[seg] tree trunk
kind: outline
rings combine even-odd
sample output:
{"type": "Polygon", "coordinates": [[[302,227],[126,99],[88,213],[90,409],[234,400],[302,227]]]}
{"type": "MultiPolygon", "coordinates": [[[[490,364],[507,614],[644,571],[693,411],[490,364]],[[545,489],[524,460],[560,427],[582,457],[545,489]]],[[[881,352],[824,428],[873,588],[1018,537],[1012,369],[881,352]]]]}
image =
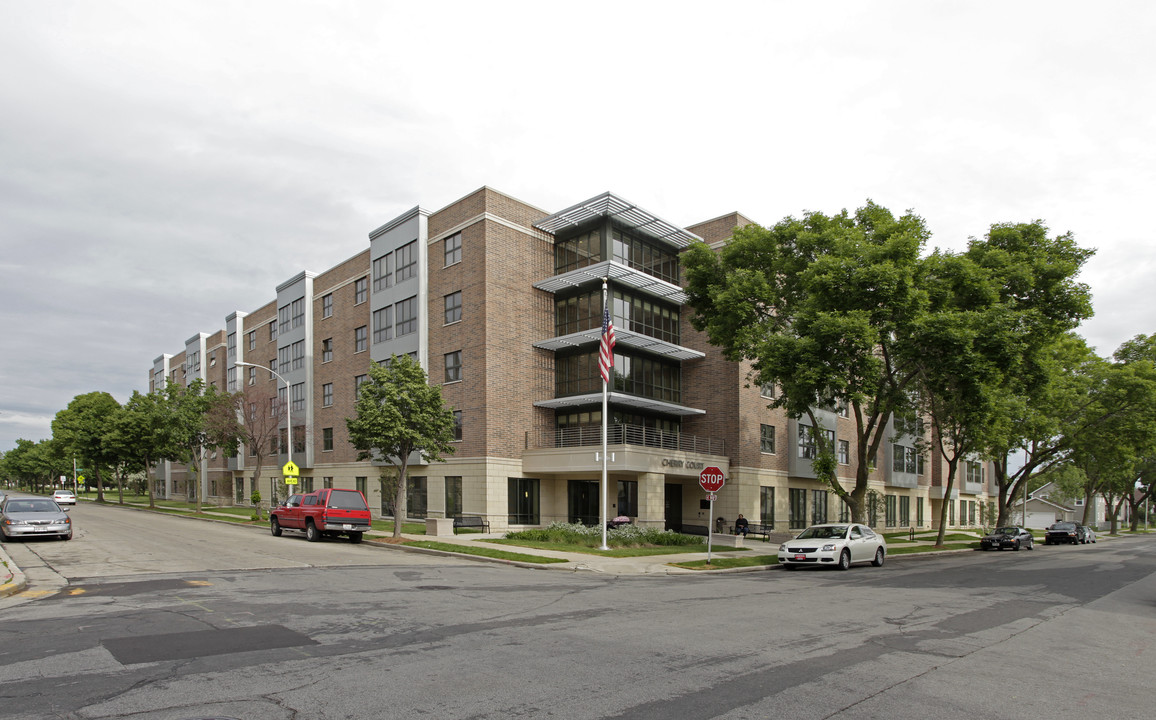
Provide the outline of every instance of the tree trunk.
{"type": "Polygon", "coordinates": [[[403,521],[407,513],[406,502],[407,471],[408,469],[408,457],[409,453],[404,453],[400,459],[397,492],[396,490],[394,509],[395,520],[393,538],[400,538],[403,521]]]}
{"type": "Polygon", "coordinates": [[[951,495],[957,470],[958,461],[949,461],[948,466],[948,476],[944,491],[943,502],[941,503],[939,527],[935,544],[938,547],[942,547],[944,543],[948,507],[948,503],[952,502],[951,495]]]}

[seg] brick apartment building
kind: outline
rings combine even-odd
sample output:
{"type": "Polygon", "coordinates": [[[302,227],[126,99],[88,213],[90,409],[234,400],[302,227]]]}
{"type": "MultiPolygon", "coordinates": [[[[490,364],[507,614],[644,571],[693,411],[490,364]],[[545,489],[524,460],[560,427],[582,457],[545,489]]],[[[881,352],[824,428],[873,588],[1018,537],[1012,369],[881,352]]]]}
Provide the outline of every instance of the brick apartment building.
{"type": "MultiPolygon", "coordinates": [[[[302,491],[329,486],[361,489],[379,514],[393,516],[377,482],[381,467],[357,460],[344,425],[371,364],[406,352],[418,358],[458,419],[456,450],[445,462],[411,466],[407,495],[410,518],[483,515],[494,531],[566,520],[596,523],[599,516],[601,385],[598,369],[602,278],[607,277],[617,341],[609,423],[609,516],[628,515],[639,524],[680,529],[703,528],[712,521],[697,477],[704,466],[717,465],[728,477],[713,513],[730,521],[739,513],[783,530],[847,517],[841,502],[813,477],[810,427],[766,406],[774,389],[749,386],[746,366],[728,361],[691,327],[680,280],[679,251],[695,240],[724,244],[735,227],[751,222],[736,212],[682,229],[608,192],[552,214],[485,186],[435,212],[419,206],[370,232],[367,249],[323,272],[303,271],[276,287],[276,297],[255,310],[230,313],[223,329],[191,336],[182,351],[157,357],[150,373],[150,389],[197,379],[246,394],[246,413],[279,424],[281,441],[271,436],[260,475],[260,492],[267,501],[288,457],[289,418],[302,491]]],[[[944,499],[944,467],[916,455],[910,435],[892,432],[872,476],[879,527],[933,527],[944,499]]],[[[207,457],[196,479],[209,502],[248,504],[253,487],[255,448],[243,448],[236,458],[207,457]]],[[[990,488],[985,463],[963,467],[949,502],[949,526],[977,525],[990,488]]],[[[824,427],[833,428],[841,477],[854,484],[852,421],[833,409],[821,413],[824,427]]],[[[166,496],[184,496],[191,482],[184,466],[165,462],[155,469],[157,488],[166,496]]]]}

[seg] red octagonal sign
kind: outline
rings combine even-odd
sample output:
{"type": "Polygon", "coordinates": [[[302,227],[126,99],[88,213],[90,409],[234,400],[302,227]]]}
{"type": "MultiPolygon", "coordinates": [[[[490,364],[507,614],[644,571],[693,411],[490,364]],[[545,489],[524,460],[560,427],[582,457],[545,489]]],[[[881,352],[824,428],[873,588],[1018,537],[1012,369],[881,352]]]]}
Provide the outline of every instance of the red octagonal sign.
{"type": "Polygon", "coordinates": [[[702,470],[700,474],[700,485],[706,492],[711,493],[716,492],[722,488],[725,483],[725,477],[720,469],[711,465],[702,470]]]}

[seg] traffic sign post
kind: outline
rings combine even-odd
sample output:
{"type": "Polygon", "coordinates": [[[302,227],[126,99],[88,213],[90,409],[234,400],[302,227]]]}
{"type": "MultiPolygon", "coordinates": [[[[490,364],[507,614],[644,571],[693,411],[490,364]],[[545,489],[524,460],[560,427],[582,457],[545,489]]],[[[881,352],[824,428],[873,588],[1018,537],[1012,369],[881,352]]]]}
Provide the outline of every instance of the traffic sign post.
{"type": "Polygon", "coordinates": [[[294,486],[298,484],[299,467],[290,460],[282,468],[285,484],[288,486],[294,486]]]}
{"type": "Polygon", "coordinates": [[[713,531],[715,521],[713,507],[717,492],[725,485],[725,476],[719,468],[714,466],[710,466],[703,469],[700,474],[700,485],[707,494],[709,502],[709,520],[707,524],[708,534],[708,550],[707,565],[711,564],[713,531]]]}

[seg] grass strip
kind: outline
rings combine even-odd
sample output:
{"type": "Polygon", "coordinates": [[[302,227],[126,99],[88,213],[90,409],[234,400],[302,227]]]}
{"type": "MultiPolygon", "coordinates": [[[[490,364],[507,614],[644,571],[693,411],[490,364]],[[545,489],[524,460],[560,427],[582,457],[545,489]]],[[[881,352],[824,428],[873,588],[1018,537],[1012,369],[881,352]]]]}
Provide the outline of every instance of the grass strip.
{"type": "Polygon", "coordinates": [[[416,547],[469,555],[475,555],[511,561],[541,564],[560,563],[569,562],[565,559],[540,556],[512,552],[484,546],[464,545],[422,540],[420,541],[409,541],[401,544],[407,546],[416,547]]]}
{"type": "Polygon", "coordinates": [[[973,540],[972,542],[945,543],[945,545],[941,547],[930,545],[900,547],[892,548],[890,545],[887,549],[887,555],[913,554],[916,553],[932,553],[950,550],[979,549],[979,543],[973,540]]]}
{"type": "MultiPolygon", "coordinates": [[[[606,557],[635,557],[702,552],[706,552],[706,547],[701,545],[683,546],[647,546],[613,547],[605,551],[582,544],[564,543],[516,539],[491,539],[483,541],[489,543],[558,551],[563,552],[573,552],[606,557]]],[[[732,551],[733,547],[726,550],[732,551]]]]}
{"type": "Polygon", "coordinates": [[[774,565],[778,564],[777,555],[759,555],[757,556],[712,558],[712,562],[708,565],[705,559],[685,562],[670,563],[671,566],[695,570],[707,570],[774,565]]]}

